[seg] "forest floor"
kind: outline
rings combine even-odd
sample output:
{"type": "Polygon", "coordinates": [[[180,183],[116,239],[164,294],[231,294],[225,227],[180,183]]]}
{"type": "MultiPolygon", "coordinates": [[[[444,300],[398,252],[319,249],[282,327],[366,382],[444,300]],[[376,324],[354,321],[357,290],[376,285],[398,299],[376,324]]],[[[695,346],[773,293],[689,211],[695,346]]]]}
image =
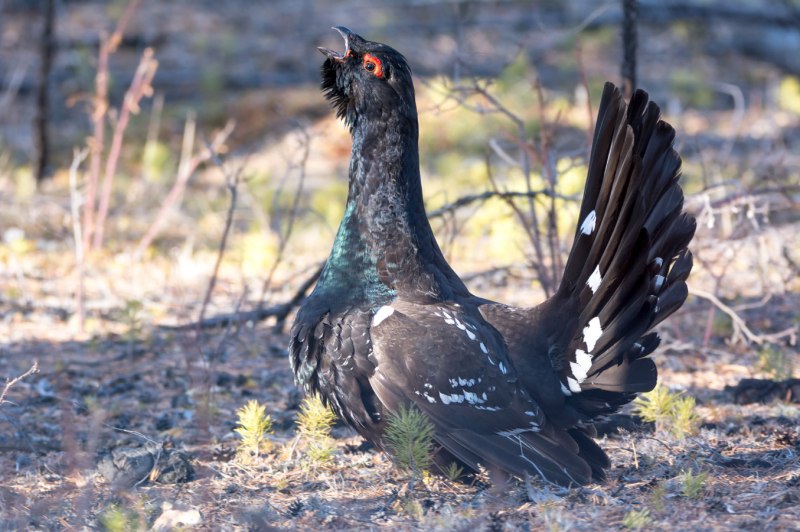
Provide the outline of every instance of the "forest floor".
{"type": "MultiPolygon", "coordinates": [[[[800,393],[797,337],[800,320],[799,112],[755,96],[780,77],[771,69],[734,55],[711,61],[691,47],[698,44],[665,27],[643,39],[642,55],[655,58],[668,49],[670,62],[642,61],[643,78],[661,94],[683,156],[688,209],[700,222],[692,247],[696,259],[687,304],[657,328],[664,342],[654,356],[662,385],[697,401],[698,430],[683,438],[636,417],[629,408],[601,427],[600,443],[613,461],[606,481],[579,488],[558,489],[531,478],[495,485],[484,474],[467,483],[405,473],[342,424],[332,427],[334,451],[329,461],[313,460],[296,424],[303,395],[294,384],[286,351],[291,311],[284,325],[271,318],[204,330],[191,325],[200,318],[273,307],[290,300],[327,255],[345,195],[349,138],[311,85],[237,93],[221,114],[234,113],[247,155],[223,154],[226,171],[209,163],[193,178],[158,238],[140,257],[133,251],[154,218],[175,176],[185,113],[165,108],[163,123],[170,123],[172,137],[157,144],[164,160],[146,163],[142,141],[153,114],[132,124],[133,147],[124,151],[104,247],[88,254],[83,265],[85,314],[82,327],[75,300],[80,278],[73,241],[68,164],[62,164],[44,188],[32,193],[28,173],[0,151],[0,379],[21,376],[36,363],[38,371],[9,385],[0,402],[0,530],[132,529],[253,530],[283,529],[542,530],[645,528],[661,530],[800,530],[800,393]],[[256,399],[273,419],[269,445],[247,461],[238,456],[237,410],[256,399]],[[230,200],[224,177],[242,169],[230,238],[218,273],[213,270],[230,200]],[[748,108],[729,110],[728,95],[713,83],[729,75],[746,89],[748,108]],[[281,128],[266,138],[264,134],[272,107],[280,106],[281,128]],[[745,379],[762,379],[760,388],[735,389],[745,379]],[[208,305],[202,302],[213,278],[208,305]]],[[[585,175],[586,108],[571,94],[579,83],[572,38],[541,34],[536,69],[526,62],[510,62],[512,40],[503,41],[506,54],[495,89],[529,126],[532,147],[541,147],[544,130],[564,181],[585,175]],[[562,79],[545,92],[550,105],[540,118],[530,80],[537,76],[562,79]],[[573,64],[567,74],[553,66],[573,64]]],[[[424,184],[430,212],[470,194],[491,191],[483,158],[490,141],[516,156],[516,128],[490,114],[470,113],[454,99],[441,101],[447,83],[431,78],[417,80],[424,184]]],[[[531,246],[507,204],[495,200],[471,202],[432,222],[445,254],[476,294],[515,305],[534,305],[545,297],[530,268],[531,246]]],[[[616,71],[609,29],[582,41],[590,81],[616,71]]],[[[495,179],[510,190],[521,190],[520,177],[494,157],[495,179]]],[[[88,1],[72,12],[75,35],[94,10],[88,1]]],[[[86,123],[70,121],[77,132],[59,140],[63,148],[83,141],[86,123]]],[[[438,60],[455,49],[441,36],[442,50],[438,60]]],[[[570,245],[568,229],[559,234],[563,251],[570,245]]],[[[190,55],[199,63],[207,61],[201,47],[190,55]]],[[[163,35],[203,33],[192,27],[163,35]]],[[[566,206],[563,227],[575,226],[566,206]]],[[[428,73],[446,71],[441,65],[427,65],[428,73]]],[[[306,24],[306,12],[297,11],[298,24],[306,24]]],[[[225,89],[213,86],[211,101],[225,89]]],[[[319,45],[316,35],[302,50],[319,45]]]]}
{"type": "MultiPolygon", "coordinates": [[[[388,457],[368,447],[353,431],[338,425],[332,430],[336,449],[328,462],[310,460],[295,424],[302,395],[293,383],[286,353],[287,335],[275,327],[274,320],[208,330],[172,328],[196,320],[215,254],[180,250],[138,261],[123,253],[89,258],[86,279],[88,333],[78,334],[72,296],[77,278],[68,245],[52,249],[28,226],[25,239],[3,247],[7,285],[0,306],[0,366],[8,378],[24,373],[36,359],[40,371],[12,385],[0,410],[0,530],[100,527],[112,530],[185,527],[210,530],[323,527],[353,529],[393,526],[403,529],[477,530],[637,528],[712,530],[735,529],[796,530],[800,521],[800,410],[795,389],[767,394],[766,402],[747,404],[728,388],[747,378],[773,376],[762,360],[766,352],[785,365],[796,361],[796,342],[789,333],[759,346],[737,323],[703,297],[691,296],[684,308],[659,328],[665,342],[656,355],[662,384],[696,398],[701,429],[683,440],[625,413],[600,441],[614,463],[605,482],[574,489],[557,490],[533,479],[495,486],[484,476],[464,485],[436,477],[418,478],[396,469],[388,457]],[[236,411],[253,398],[273,417],[272,447],[245,464],[237,458],[236,411]]],[[[722,243],[701,231],[693,249],[701,260],[691,283],[694,291],[719,293],[758,341],[797,327],[800,292],[789,261],[778,262],[781,249],[799,249],[797,221],[722,243]],[[736,250],[720,285],[712,274],[731,252],[736,250]],[[771,276],[784,280],[768,299],[760,296],[771,276]],[[765,254],[771,266],[758,271],[765,254]]],[[[255,307],[260,277],[249,273],[237,258],[222,267],[207,315],[255,307]]],[[[519,304],[542,297],[525,268],[494,270],[487,264],[474,270],[470,283],[482,295],[519,304]]],[[[268,295],[270,304],[287,300],[313,269],[326,245],[313,244],[307,254],[295,253],[268,295]]],[[[305,244],[316,240],[309,230],[294,236],[305,244]]]]}

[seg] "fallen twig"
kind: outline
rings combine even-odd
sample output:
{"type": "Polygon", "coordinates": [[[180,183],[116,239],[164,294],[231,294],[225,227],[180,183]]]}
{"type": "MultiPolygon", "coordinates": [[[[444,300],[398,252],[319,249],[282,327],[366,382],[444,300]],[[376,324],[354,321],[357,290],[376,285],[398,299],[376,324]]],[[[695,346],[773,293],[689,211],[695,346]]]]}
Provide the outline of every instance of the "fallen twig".
{"type": "Polygon", "coordinates": [[[244,312],[237,312],[218,315],[193,323],[175,326],[159,326],[164,330],[179,331],[197,329],[208,329],[226,327],[251,322],[255,323],[272,317],[276,318],[276,328],[282,328],[289,313],[301,303],[309,290],[316,282],[323,268],[322,263],[300,286],[290,300],[280,304],[244,312]]]}
{"type": "Polygon", "coordinates": [[[768,334],[756,334],[748,327],[744,319],[733,309],[724,303],[714,294],[695,287],[689,287],[689,293],[693,295],[707,300],[718,309],[730,317],[733,324],[733,333],[731,337],[731,343],[736,343],[743,336],[746,343],[754,342],[757,346],[766,343],[774,343],[785,337],[796,338],[798,331],[798,327],[794,326],[779,332],[768,334]]]}

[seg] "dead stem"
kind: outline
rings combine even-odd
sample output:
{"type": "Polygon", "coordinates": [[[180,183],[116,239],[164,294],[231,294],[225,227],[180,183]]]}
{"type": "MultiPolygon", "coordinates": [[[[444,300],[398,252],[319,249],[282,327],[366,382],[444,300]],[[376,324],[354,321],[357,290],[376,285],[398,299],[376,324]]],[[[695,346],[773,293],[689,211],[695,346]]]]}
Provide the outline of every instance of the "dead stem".
{"type": "Polygon", "coordinates": [[[80,150],[75,149],[73,153],[73,160],[69,170],[70,201],[72,220],[75,256],[78,281],[77,288],[75,294],[75,305],[78,323],[78,333],[82,335],[84,332],[85,318],[85,294],[84,290],[85,272],[85,257],[84,240],[81,232],[80,207],[81,198],[77,188],[77,175],[79,167],[88,155],[88,147],[80,150]]]}
{"type": "Polygon", "coordinates": [[[11,379],[7,379],[5,385],[3,389],[0,393],[0,406],[6,402],[5,398],[8,392],[13,386],[27,377],[31,375],[39,372],[38,360],[34,360],[33,364],[30,369],[18,376],[11,379]]]}
{"type": "Polygon", "coordinates": [[[124,136],[131,114],[138,114],[140,109],[139,103],[142,98],[151,96],[153,92],[151,83],[158,67],[152,48],[145,48],[130,86],[125,95],[118,120],[114,128],[110,150],[107,156],[101,196],[98,208],[96,224],[94,230],[93,249],[98,250],[102,248],[104,229],[111,198],[113,179],[115,174],[124,136]]]}

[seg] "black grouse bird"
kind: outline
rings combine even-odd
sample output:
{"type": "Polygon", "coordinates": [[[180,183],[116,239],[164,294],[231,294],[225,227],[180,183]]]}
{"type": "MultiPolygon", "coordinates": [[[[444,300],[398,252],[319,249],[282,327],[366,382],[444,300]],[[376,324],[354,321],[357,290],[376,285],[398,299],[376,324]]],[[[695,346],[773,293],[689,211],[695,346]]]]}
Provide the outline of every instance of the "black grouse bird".
{"type": "Polygon", "coordinates": [[[310,392],[318,391],[337,414],[364,437],[381,447],[387,415],[412,404],[427,415],[436,428],[436,462],[444,467],[454,461],[475,470],[480,466],[521,477],[528,473],[562,485],[580,485],[603,477],[610,460],[594,440],[593,419],[613,412],[656,384],[656,368],[649,356],[660,342],[657,334],[648,331],[684,303],[692,258],[687,246],[695,231],[695,220],[682,211],[683,195],[678,180],[681,159],[673,148],[674,128],[659,119],[660,109],[640,89],[627,107],[618,88],[606,83],[600,105],[579,222],[558,293],[537,307],[515,308],[472,295],[446,261],[433,235],[423,204],[418,152],[418,121],[411,72],[404,57],[388,45],[368,41],[343,27],[336,28],[346,41],[344,54],[323,48],[322,89],[350,130],[353,141],[346,208],[331,253],[315,288],[300,309],[291,332],[290,357],[296,381],[310,392]]]}

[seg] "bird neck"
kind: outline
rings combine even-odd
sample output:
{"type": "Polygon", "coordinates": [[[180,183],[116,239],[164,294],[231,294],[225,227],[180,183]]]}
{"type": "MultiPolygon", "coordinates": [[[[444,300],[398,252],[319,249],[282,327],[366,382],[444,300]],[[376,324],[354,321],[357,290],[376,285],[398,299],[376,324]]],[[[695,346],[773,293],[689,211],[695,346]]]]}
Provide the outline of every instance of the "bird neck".
{"type": "Polygon", "coordinates": [[[389,246],[403,249],[408,255],[419,251],[417,241],[420,237],[432,234],[425,214],[419,168],[418,141],[418,129],[416,113],[411,116],[405,116],[399,110],[373,119],[357,120],[353,128],[353,145],[349,171],[348,205],[352,204],[362,229],[362,235],[377,253],[389,246]]]}
{"type": "Polygon", "coordinates": [[[352,293],[352,297],[365,297],[372,302],[390,299],[398,292],[412,290],[436,298],[449,296],[453,291],[448,278],[457,278],[446,262],[436,242],[425,212],[419,170],[417,115],[390,111],[372,119],[356,119],[352,125],[353,146],[349,172],[349,189],[345,214],[338,230],[332,251],[320,281],[323,286],[334,286],[352,293]]]}

